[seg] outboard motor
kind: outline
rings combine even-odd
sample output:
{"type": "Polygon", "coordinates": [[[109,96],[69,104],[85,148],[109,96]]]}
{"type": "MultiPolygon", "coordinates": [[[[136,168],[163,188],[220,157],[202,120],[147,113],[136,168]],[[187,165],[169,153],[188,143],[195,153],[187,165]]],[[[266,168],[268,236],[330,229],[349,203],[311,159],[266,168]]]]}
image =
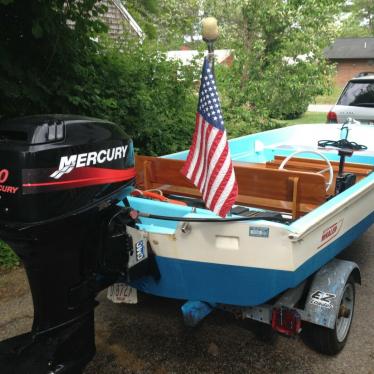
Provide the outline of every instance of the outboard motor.
{"type": "MultiPolygon", "coordinates": [[[[132,237],[127,233],[127,227],[134,226],[134,220],[130,216],[129,211],[116,205],[132,191],[135,180],[134,158],[132,142],[120,128],[111,122],[76,116],[48,115],[0,121],[0,238],[9,244],[23,261],[30,285],[34,307],[34,320],[31,332],[0,343],[0,370],[2,374],[21,373],[80,373],[95,353],[94,318],[95,297],[97,292],[114,282],[120,274],[129,278],[129,266],[133,249],[132,237]],[[98,281],[98,273],[108,276],[98,281]]],[[[136,272],[140,277],[147,272],[147,267],[141,266],[145,270],[136,272]]]]}

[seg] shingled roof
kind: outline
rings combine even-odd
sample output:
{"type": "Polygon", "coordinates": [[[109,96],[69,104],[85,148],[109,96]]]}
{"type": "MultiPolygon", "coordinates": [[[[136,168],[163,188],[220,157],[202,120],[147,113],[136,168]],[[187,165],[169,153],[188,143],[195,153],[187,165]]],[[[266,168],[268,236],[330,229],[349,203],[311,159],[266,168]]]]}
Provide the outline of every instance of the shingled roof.
{"type": "Polygon", "coordinates": [[[338,59],[374,59],[374,37],[366,37],[364,38],[337,38],[333,44],[329,47],[325,49],[324,53],[326,58],[333,60],[338,59]]]}

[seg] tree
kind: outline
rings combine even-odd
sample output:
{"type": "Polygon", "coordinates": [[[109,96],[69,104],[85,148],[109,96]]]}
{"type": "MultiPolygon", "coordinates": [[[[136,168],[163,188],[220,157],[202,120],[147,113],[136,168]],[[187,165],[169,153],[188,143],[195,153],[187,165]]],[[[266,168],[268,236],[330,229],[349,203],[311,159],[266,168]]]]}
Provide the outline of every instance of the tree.
{"type": "MultiPolygon", "coordinates": [[[[324,60],[323,50],[332,40],[336,33],[335,21],[345,0],[289,0],[285,1],[273,0],[186,0],[182,2],[177,0],[159,0],[158,5],[160,10],[155,20],[155,25],[158,35],[158,49],[178,48],[183,44],[185,35],[196,41],[201,32],[200,23],[203,16],[212,15],[218,19],[220,30],[220,37],[215,44],[216,48],[229,48],[234,51],[235,59],[232,68],[225,70],[217,65],[217,74],[224,101],[227,105],[226,110],[234,112],[236,117],[241,108],[245,112],[250,112],[250,120],[263,123],[268,117],[287,118],[299,115],[305,111],[308,104],[317,96],[328,90],[331,84],[330,77],[334,68],[324,60]]],[[[191,47],[205,48],[204,43],[190,43],[191,47]]]]}
{"type": "Polygon", "coordinates": [[[281,118],[288,118],[299,115],[305,111],[307,106],[315,96],[322,94],[330,85],[329,76],[332,70],[323,56],[323,50],[331,41],[334,35],[334,17],[339,13],[340,0],[291,0],[287,1],[267,0],[248,0],[240,2],[233,0],[235,24],[231,32],[227,26],[225,29],[235,51],[235,58],[232,68],[222,73],[222,83],[230,100],[227,106],[241,107],[266,117],[281,118]]]}
{"type": "Polygon", "coordinates": [[[178,0],[126,0],[125,4],[139,24],[145,29],[148,38],[157,42],[157,48],[161,50],[178,49],[185,41],[185,37],[193,41],[197,37],[200,32],[199,27],[199,22],[203,15],[201,12],[203,0],[188,0],[184,1],[178,0]]]}
{"type": "Polygon", "coordinates": [[[77,72],[79,68],[88,64],[91,56],[98,51],[99,45],[91,38],[107,29],[96,17],[107,9],[95,0],[76,1],[72,0],[42,0],[38,1],[6,0],[0,0],[0,110],[0,115],[20,115],[32,112],[42,112],[66,109],[69,105],[67,91],[77,78],[77,72]]]}
{"type": "Polygon", "coordinates": [[[347,37],[355,37],[374,36],[374,2],[371,0],[354,0],[347,3],[344,10],[345,10],[346,18],[343,22],[340,29],[340,36],[347,37]]]}
{"type": "Polygon", "coordinates": [[[154,21],[158,16],[160,11],[159,6],[157,0],[128,0],[123,2],[132,15],[137,21],[146,35],[149,39],[153,40],[157,38],[157,29],[155,26],[154,21]]]}

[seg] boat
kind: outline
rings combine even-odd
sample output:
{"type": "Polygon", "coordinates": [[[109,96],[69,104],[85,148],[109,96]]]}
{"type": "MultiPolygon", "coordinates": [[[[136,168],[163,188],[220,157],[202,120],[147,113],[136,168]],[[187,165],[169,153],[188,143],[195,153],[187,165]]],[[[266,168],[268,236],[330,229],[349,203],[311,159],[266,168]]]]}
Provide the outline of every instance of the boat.
{"type": "Polygon", "coordinates": [[[341,125],[324,124],[290,126],[229,140],[230,151],[239,188],[237,203],[227,218],[244,218],[238,221],[220,220],[218,216],[203,207],[198,190],[179,173],[187,156],[187,151],[159,157],[136,156],[136,163],[138,188],[155,191],[173,199],[183,201],[183,205],[136,196],[127,196],[127,202],[132,209],[145,213],[139,218],[138,229],[150,244],[161,276],[157,278],[150,276],[131,283],[137,290],[159,296],[241,306],[254,306],[266,303],[286,290],[297,286],[334,258],[374,223],[374,126],[351,124],[349,132],[349,141],[367,146],[348,155],[341,155],[340,148],[322,144],[321,139],[341,139],[341,125]],[[343,161],[344,175],[353,176],[355,180],[336,194],[337,182],[341,184],[339,174],[339,166],[343,161]],[[166,220],[149,217],[157,214],[177,218],[174,220],[166,220]],[[202,222],[186,222],[191,219],[202,222]]]}
{"type": "Polygon", "coordinates": [[[34,305],[34,323],[30,332],[0,342],[0,363],[4,373],[81,372],[95,354],[94,313],[96,293],[109,287],[109,292],[128,292],[134,297],[136,291],[185,301],[182,310],[185,323],[194,326],[217,307],[286,335],[309,334],[309,344],[322,353],[336,354],[344,347],[350,329],[354,307],[355,284],[360,282],[360,271],[355,263],[335,258],[338,254],[372,225],[374,205],[374,127],[349,123],[342,127],[331,124],[290,126],[230,140],[229,145],[239,189],[236,203],[224,219],[206,208],[199,192],[180,172],[187,156],[187,151],[160,157],[136,156],[134,166],[134,148],[131,139],[116,125],[107,121],[77,116],[44,115],[0,121],[0,235],[22,258],[29,281],[34,305]]]}

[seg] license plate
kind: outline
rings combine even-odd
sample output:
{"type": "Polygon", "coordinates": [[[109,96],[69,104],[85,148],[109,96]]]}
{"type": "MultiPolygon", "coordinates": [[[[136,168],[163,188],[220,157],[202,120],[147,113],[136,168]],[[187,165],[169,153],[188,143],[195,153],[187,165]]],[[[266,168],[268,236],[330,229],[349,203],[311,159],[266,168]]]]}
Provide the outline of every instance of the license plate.
{"type": "Polygon", "coordinates": [[[113,302],[116,303],[138,304],[137,290],[134,288],[130,286],[125,283],[116,283],[114,284],[108,288],[107,294],[107,298],[113,302]]]}

